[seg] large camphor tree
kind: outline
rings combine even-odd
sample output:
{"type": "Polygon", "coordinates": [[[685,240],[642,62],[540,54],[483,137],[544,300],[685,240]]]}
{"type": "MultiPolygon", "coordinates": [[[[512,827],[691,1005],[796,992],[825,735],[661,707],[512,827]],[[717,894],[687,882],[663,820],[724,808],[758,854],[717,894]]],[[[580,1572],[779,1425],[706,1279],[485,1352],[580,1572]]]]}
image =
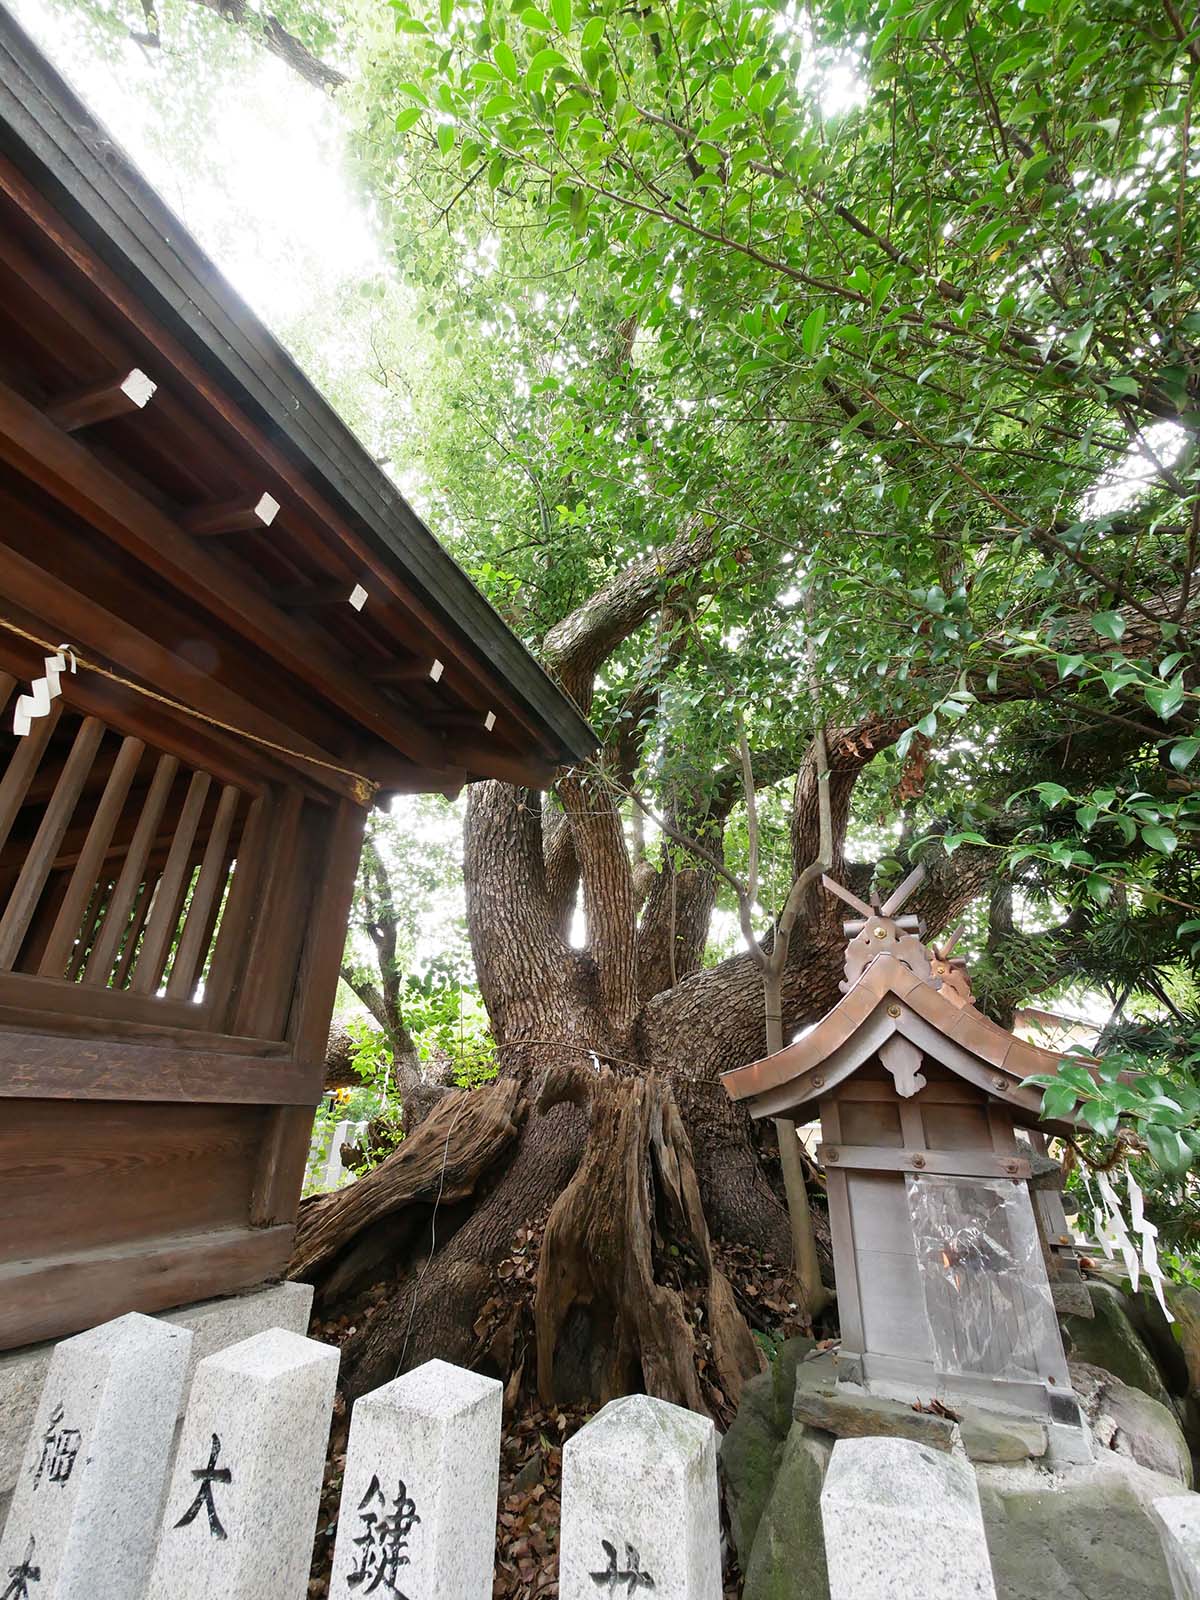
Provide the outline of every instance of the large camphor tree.
{"type": "Polygon", "coordinates": [[[784,1039],[837,1000],[844,942],[837,905],[810,883],[819,863],[866,895],[924,861],[918,909],[934,938],[965,919],[981,999],[996,1015],[1072,981],[1112,997],[1112,1037],[1150,1062],[1144,1085],[1089,1088],[1099,1135],[1131,1118],[1163,1168],[1186,1166],[1195,1144],[1194,790],[1200,300],[1193,116],[1200,34],[1174,0],[983,0],[978,4],[820,0],[813,6],[553,0],[542,6],[395,0],[341,10],[328,26],[361,171],[420,313],[403,321],[366,295],[344,310],[370,341],[379,447],[418,473],[429,518],[596,726],[602,749],[543,794],[493,782],[473,787],[466,812],[465,869],[472,948],[501,1063],[498,1084],[436,1110],[396,1157],[402,1212],[364,1222],[344,1200],[317,1202],[302,1221],[299,1265],[334,1289],[395,1265],[396,1288],[347,1347],[345,1369],[356,1392],[431,1354],[519,1369],[521,1334],[496,1280],[541,1224],[533,1357],[544,1395],[606,1394],[632,1384],[719,1411],[755,1360],[712,1239],[791,1259],[792,1236],[770,1145],[727,1104],[718,1075],[765,1052],[764,967],[785,902],[792,922],[777,995],[784,1039]],[[759,948],[714,956],[713,923],[732,907],[759,948]]]}

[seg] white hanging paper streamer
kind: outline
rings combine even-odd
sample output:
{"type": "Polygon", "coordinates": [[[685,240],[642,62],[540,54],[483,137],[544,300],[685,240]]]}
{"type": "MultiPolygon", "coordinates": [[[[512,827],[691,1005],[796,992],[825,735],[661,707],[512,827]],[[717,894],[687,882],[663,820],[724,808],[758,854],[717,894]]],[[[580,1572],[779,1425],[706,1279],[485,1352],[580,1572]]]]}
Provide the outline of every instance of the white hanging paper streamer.
{"type": "Polygon", "coordinates": [[[1123,1217],[1119,1199],[1106,1173],[1100,1172],[1096,1177],[1107,1213],[1100,1236],[1101,1243],[1110,1259],[1113,1251],[1107,1247],[1109,1242],[1119,1250],[1130,1278],[1132,1291],[1137,1292],[1140,1275],[1140,1262],[1138,1254],[1123,1217]]]}
{"type": "Polygon", "coordinates": [[[361,585],[356,584],[348,598],[348,603],[357,611],[362,611],[368,597],[368,593],[361,585]]]}
{"type": "Polygon", "coordinates": [[[14,707],[13,733],[21,738],[30,732],[33,720],[48,715],[52,700],[61,694],[60,675],[69,667],[71,674],[77,671],[76,657],[71,646],[64,643],[58,646],[56,655],[44,657],[45,675],[31,682],[30,693],[19,696],[14,707]]]}
{"type": "MultiPolygon", "coordinates": [[[[1129,1277],[1132,1291],[1137,1292],[1141,1276],[1145,1276],[1168,1322],[1175,1321],[1166,1303],[1163,1274],[1159,1263],[1157,1247],[1157,1227],[1145,1216],[1144,1197],[1132,1172],[1127,1169],[1125,1173],[1129,1196],[1132,1231],[1140,1236],[1141,1254],[1123,1217],[1119,1198],[1106,1173],[1096,1174],[1104,1206],[1093,1204],[1097,1238],[1108,1259],[1113,1259],[1115,1250],[1119,1250],[1129,1277]]],[[[1088,1195],[1093,1198],[1085,1179],[1088,1195]]]]}
{"type": "Polygon", "coordinates": [[[1163,1286],[1164,1278],[1158,1261],[1157,1242],[1157,1228],[1145,1215],[1143,1194],[1130,1170],[1127,1175],[1132,1227],[1142,1237],[1142,1264],[1145,1275],[1150,1284],[1168,1323],[1175,1320],[1167,1305],[1163,1286]]]}

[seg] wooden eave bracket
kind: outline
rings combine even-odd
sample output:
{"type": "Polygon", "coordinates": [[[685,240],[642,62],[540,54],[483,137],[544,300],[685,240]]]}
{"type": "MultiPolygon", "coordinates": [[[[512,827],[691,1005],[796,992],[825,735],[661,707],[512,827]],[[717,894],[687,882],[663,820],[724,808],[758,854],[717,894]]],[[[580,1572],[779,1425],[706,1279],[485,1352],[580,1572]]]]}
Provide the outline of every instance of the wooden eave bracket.
{"type": "Polygon", "coordinates": [[[62,398],[46,408],[45,416],[68,433],[123,415],[144,409],[156,392],[157,385],[140,368],[134,368],[122,376],[103,384],[91,387],[62,398]]]}
{"type": "Polygon", "coordinates": [[[193,508],[181,515],[180,522],[187,531],[197,537],[212,537],[242,532],[263,531],[272,525],[280,509],[279,501],[265,491],[255,499],[243,498],[193,508]]]}

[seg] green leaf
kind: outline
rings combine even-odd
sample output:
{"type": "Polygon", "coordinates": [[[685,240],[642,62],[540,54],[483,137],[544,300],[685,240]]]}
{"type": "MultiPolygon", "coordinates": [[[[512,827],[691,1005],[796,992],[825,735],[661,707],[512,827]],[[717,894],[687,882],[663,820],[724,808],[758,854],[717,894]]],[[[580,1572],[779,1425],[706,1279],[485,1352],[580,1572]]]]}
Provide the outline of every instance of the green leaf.
{"type": "Polygon", "coordinates": [[[564,35],[570,33],[572,22],[572,0],[551,0],[551,9],[554,21],[560,33],[564,35]]]}
{"type": "Polygon", "coordinates": [[[420,106],[412,106],[405,109],[398,114],[395,121],[396,132],[404,134],[416,125],[425,113],[420,106]]]}
{"type": "Polygon", "coordinates": [[[440,0],[439,9],[440,19],[443,30],[448,30],[453,17],[455,4],[455,0],[440,0]]]}
{"type": "Polygon", "coordinates": [[[552,25],[549,18],[541,11],[535,7],[529,5],[521,12],[521,20],[527,28],[547,33],[552,32],[552,25]]]}
{"type": "Polygon", "coordinates": [[[439,148],[443,155],[449,154],[455,144],[456,132],[454,125],[450,124],[440,124],[437,129],[436,137],[439,148]]]}
{"type": "Polygon", "coordinates": [[[1116,642],[1122,638],[1126,629],[1125,619],[1116,610],[1094,614],[1091,619],[1092,627],[1100,636],[1116,642]]]}
{"type": "Polygon", "coordinates": [[[1168,754],[1171,765],[1177,770],[1181,772],[1185,770],[1194,758],[1200,747],[1200,738],[1188,738],[1177,741],[1170,746],[1168,754]]]}
{"type": "Polygon", "coordinates": [[[519,71],[516,58],[512,49],[505,41],[501,40],[494,45],[493,53],[496,64],[505,77],[511,82],[515,84],[519,81],[519,71]]]}
{"type": "Polygon", "coordinates": [[[967,831],[945,836],[942,841],[943,847],[947,855],[952,855],[957,848],[964,844],[973,844],[981,846],[987,846],[989,841],[982,835],[973,831],[967,831]]]}
{"type": "Polygon", "coordinates": [[[1158,824],[1146,824],[1141,829],[1141,836],[1144,843],[1159,854],[1168,855],[1174,852],[1177,847],[1178,841],[1176,834],[1170,829],[1158,824]]]}
{"type": "Polygon", "coordinates": [[[543,48],[534,55],[525,74],[525,85],[532,93],[540,91],[547,72],[556,66],[565,64],[567,58],[559,51],[552,48],[543,48]]]}
{"type": "Polygon", "coordinates": [[[813,308],[804,322],[801,333],[803,349],[811,359],[820,347],[827,314],[824,305],[819,304],[813,308]]]}
{"type": "Polygon", "coordinates": [[[1147,683],[1144,688],[1144,694],[1147,704],[1163,720],[1169,720],[1182,706],[1185,695],[1183,684],[1179,677],[1166,684],[1147,683]]]}
{"type": "Polygon", "coordinates": [[[1078,1097],[1076,1090],[1068,1083],[1058,1082],[1044,1090],[1043,1095],[1041,1115],[1048,1120],[1062,1119],[1069,1116],[1075,1107],[1078,1097]]]}
{"type": "Polygon", "coordinates": [[[1190,1149],[1177,1129],[1150,1122],[1141,1128],[1151,1155],[1161,1168],[1169,1172],[1180,1171],[1190,1164],[1190,1149]]]}
{"type": "Polygon", "coordinates": [[[582,49],[594,49],[604,37],[605,27],[605,19],[603,15],[591,17],[585,25],[580,36],[580,45],[582,49]]]}
{"type": "Polygon", "coordinates": [[[1053,809],[1066,800],[1070,799],[1070,791],[1060,784],[1050,781],[1043,781],[1032,786],[1048,809],[1053,809]]]}

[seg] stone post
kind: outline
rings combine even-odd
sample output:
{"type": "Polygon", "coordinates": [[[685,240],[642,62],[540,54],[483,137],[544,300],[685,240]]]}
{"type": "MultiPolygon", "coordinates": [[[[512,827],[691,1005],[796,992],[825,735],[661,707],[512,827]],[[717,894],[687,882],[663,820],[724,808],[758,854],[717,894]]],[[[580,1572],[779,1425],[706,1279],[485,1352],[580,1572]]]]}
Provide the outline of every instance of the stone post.
{"type": "Polygon", "coordinates": [[[302,1600],[306,1593],[339,1358],[337,1349],[281,1329],[272,1329],[212,1355],[198,1364],[174,1466],[147,1600],[302,1600]]]}
{"type": "Polygon", "coordinates": [[[1181,1494],[1163,1497],[1153,1502],[1153,1511],[1159,1527],[1159,1534],[1175,1600],[1200,1600],[1200,1494],[1181,1494]]]}
{"type": "Polygon", "coordinates": [[[721,1600],[720,1518],[716,1472],[715,1431],[711,1420],[663,1401],[637,1394],[610,1402],[563,1449],[559,1600],[601,1600],[606,1595],[637,1598],[643,1590],[655,1600],[721,1600]]]}
{"type": "Polygon", "coordinates": [[[141,1600],[152,1563],[167,1470],[192,1337],[191,1333],[133,1312],[59,1343],[53,1353],[18,1477],[0,1549],[0,1592],[42,1600],[141,1600]]]}
{"type": "Polygon", "coordinates": [[[893,1600],[897,1595],[936,1596],[938,1600],[997,1600],[974,1471],[965,1456],[942,1452],[913,1441],[888,1437],[841,1438],[836,1444],[820,1498],[831,1600],[893,1600]]]}
{"type": "Polygon", "coordinates": [[[493,1581],[503,1384],[436,1359],[357,1400],[352,1413],[329,1600],[352,1600],[369,1593],[412,1595],[416,1600],[491,1600],[493,1581]]]}

